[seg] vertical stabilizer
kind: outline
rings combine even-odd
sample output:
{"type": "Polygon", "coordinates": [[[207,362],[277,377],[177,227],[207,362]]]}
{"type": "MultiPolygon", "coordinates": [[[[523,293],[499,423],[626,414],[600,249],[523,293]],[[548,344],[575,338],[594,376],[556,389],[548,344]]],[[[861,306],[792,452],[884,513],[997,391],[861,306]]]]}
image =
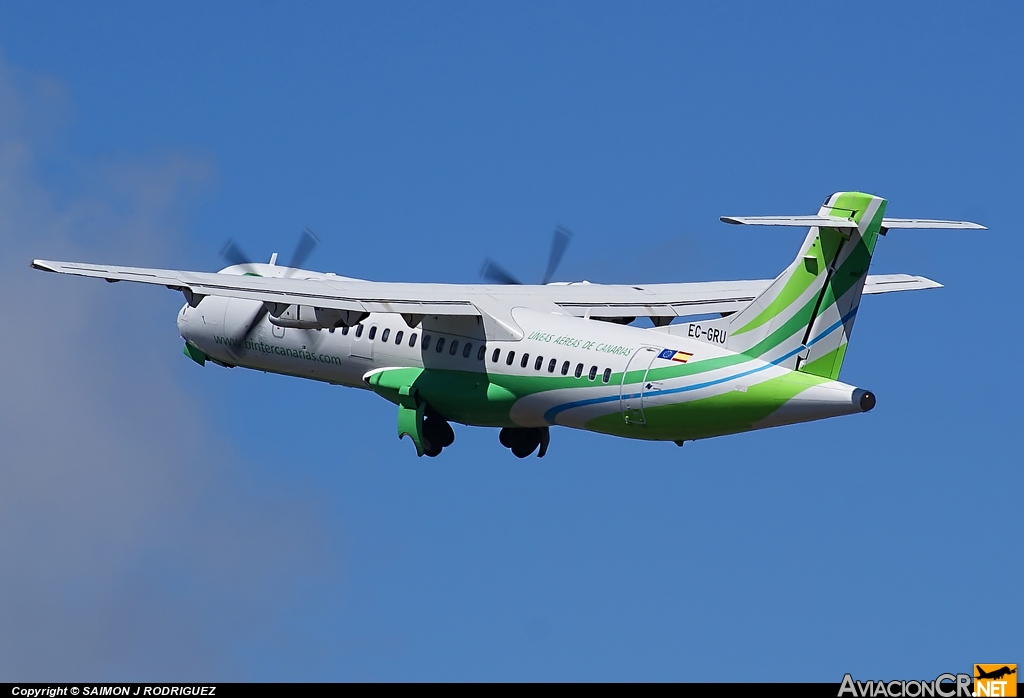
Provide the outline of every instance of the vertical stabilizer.
{"type": "Polygon", "coordinates": [[[772,361],[791,369],[835,379],[839,374],[887,202],[882,198],[858,192],[839,192],[827,198],[817,217],[835,222],[835,227],[824,225],[811,227],[796,258],[768,288],[745,309],[718,322],[728,333],[727,345],[729,349],[772,361]]]}

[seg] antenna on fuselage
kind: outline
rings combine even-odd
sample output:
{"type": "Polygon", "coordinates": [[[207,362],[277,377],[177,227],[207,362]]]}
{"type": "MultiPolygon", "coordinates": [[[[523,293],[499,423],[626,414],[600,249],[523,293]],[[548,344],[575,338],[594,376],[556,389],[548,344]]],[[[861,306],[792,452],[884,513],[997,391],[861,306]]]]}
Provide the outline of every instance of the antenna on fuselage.
{"type": "Polygon", "coordinates": [[[276,266],[276,264],[278,257],[278,253],[274,252],[271,256],[269,261],[269,265],[272,266],[276,266]]]}

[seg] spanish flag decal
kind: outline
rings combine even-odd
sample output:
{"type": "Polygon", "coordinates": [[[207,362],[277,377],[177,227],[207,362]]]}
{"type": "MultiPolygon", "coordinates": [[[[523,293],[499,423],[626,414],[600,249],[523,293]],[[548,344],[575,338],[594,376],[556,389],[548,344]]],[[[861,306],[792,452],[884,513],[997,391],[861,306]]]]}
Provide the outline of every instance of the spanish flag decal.
{"type": "Polygon", "coordinates": [[[691,353],[669,349],[665,349],[659,354],[658,358],[684,363],[685,363],[694,355],[691,353]]]}

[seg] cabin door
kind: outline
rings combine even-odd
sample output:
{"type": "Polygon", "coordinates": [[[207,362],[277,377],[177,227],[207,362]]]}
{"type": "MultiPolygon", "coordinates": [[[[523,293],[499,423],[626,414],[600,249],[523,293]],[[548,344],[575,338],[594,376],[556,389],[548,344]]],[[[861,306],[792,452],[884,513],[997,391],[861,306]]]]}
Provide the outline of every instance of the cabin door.
{"type": "Polygon", "coordinates": [[[630,359],[624,372],[620,390],[620,408],[625,423],[641,425],[645,424],[643,405],[643,396],[646,383],[647,373],[654,360],[658,356],[660,349],[643,345],[630,359]]]}

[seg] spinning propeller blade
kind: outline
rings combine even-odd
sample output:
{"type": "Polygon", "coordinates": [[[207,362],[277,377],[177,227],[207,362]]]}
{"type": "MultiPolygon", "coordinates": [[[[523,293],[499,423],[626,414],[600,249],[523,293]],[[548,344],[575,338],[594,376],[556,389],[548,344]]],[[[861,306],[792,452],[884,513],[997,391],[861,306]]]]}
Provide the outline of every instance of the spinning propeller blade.
{"type": "MultiPolygon", "coordinates": [[[[305,228],[300,235],[297,245],[288,265],[289,269],[284,273],[287,278],[303,265],[312,252],[319,243],[319,239],[311,229],[305,228]]],[[[221,251],[221,255],[229,264],[242,267],[248,273],[256,273],[252,260],[233,239],[228,239],[221,251]]],[[[261,304],[246,327],[240,339],[243,346],[255,327],[261,322],[268,312],[266,304],[261,304]]]]}
{"type": "Polygon", "coordinates": [[[509,285],[521,285],[521,282],[509,272],[488,257],[485,261],[483,266],[480,271],[480,276],[495,283],[509,285]]]}
{"type": "Polygon", "coordinates": [[[252,271],[252,260],[233,240],[229,238],[223,247],[220,253],[223,259],[228,262],[230,266],[240,266],[246,269],[246,271],[252,271]]]}
{"type": "MultiPolygon", "coordinates": [[[[541,283],[546,285],[551,281],[571,239],[572,233],[559,224],[555,230],[549,257],[548,265],[541,283]]],[[[495,283],[510,285],[522,285],[516,277],[490,258],[486,258],[480,272],[480,276],[495,283]]]]}
{"type": "Polygon", "coordinates": [[[301,233],[296,248],[288,265],[291,268],[301,268],[303,264],[318,244],[319,239],[312,230],[307,227],[301,233]]]}
{"type": "Polygon", "coordinates": [[[546,285],[550,282],[559,264],[572,237],[572,233],[562,226],[558,225],[555,230],[549,257],[549,262],[542,283],[546,285]]]}

